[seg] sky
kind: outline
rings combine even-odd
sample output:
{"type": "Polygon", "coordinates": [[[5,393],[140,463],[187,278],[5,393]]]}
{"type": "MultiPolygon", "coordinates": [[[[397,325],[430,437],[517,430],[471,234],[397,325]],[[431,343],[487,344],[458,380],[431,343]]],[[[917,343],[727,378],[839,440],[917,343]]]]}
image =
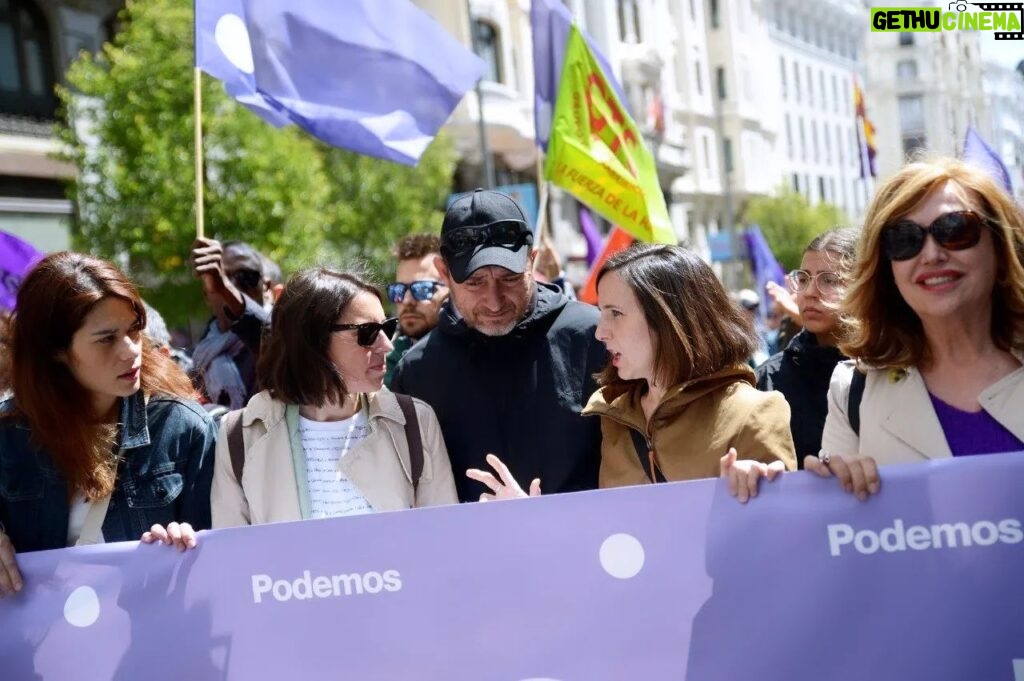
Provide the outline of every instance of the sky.
{"type": "Polygon", "coordinates": [[[997,41],[990,35],[981,34],[981,44],[982,54],[984,58],[993,60],[1004,66],[1011,67],[1015,67],[1017,63],[1024,59],[1024,40],[1014,41],[997,41]]]}

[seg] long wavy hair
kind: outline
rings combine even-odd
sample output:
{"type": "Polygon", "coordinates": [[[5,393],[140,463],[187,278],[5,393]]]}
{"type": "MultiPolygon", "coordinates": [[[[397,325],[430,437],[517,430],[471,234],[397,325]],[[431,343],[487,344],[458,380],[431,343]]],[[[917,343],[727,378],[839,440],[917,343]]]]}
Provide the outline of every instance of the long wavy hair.
{"type": "MultiPolygon", "coordinates": [[[[86,317],[101,300],[120,298],[133,307],[140,330],[146,326],[145,307],[134,285],[118,268],[108,261],[75,252],[60,252],[48,256],[39,262],[25,278],[18,291],[16,311],[11,321],[10,346],[10,372],[14,401],[14,410],[0,417],[24,419],[30,427],[33,445],[49,453],[56,468],[67,480],[69,497],[79,491],[92,500],[112,492],[116,472],[112,452],[116,429],[91,412],[91,396],[59,358],[69,354],[74,335],[83,324],[86,317]]],[[[141,389],[147,395],[155,394],[195,399],[196,395],[188,378],[171,359],[156,350],[143,334],[142,346],[141,389]]]]}
{"type": "Polygon", "coordinates": [[[930,194],[949,181],[956,186],[965,202],[988,219],[997,262],[997,276],[992,298],[991,335],[996,346],[1005,351],[1024,349],[1024,212],[984,171],[949,157],[908,164],[879,188],[867,212],[849,288],[841,308],[847,336],[839,348],[846,354],[874,366],[903,369],[918,365],[930,358],[921,320],[903,299],[895,282],[891,264],[882,253],[882,233],[886,226],[914,211],[930,194]]]}

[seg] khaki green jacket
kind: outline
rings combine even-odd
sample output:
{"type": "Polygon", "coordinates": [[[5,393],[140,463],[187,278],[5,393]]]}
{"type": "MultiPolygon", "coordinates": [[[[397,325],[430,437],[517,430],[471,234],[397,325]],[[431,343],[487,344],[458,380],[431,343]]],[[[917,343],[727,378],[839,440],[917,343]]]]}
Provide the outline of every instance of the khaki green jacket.
{"type": "Polygon", "coordinates": [[[639,386],[606,386],[593,395],[582,414],[600,416],[602,430],[601,461],[599,483],[600,488],[642,484],[650,482],[640,462],[630,431],[635,430],[643,434],[653,446],[655,462],[667,481],[676,481],[718,477],[720,470],[719,459],[735,446],[740,459],[754,459],[765,462],[783,461],[788,471],[796,468],[795,451],[790,429],[790,407],[780,392],[759,392],[754,386],[754,374],[748,367],[741,365],[670,388],[647,423],[640,404],[641,390],[639,386]]]}

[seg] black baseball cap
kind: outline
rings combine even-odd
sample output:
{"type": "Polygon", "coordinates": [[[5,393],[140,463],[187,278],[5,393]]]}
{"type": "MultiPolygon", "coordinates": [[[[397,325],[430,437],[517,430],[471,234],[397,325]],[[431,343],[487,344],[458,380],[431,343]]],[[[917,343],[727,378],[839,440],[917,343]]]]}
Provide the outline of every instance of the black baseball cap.
{"type": "Polygon", "coordinates": [[[525,272],[529,265],[529,253],[533,240],[528,221],[521,207],[513,198],[500,192],[478,188],[454,201],[449,207],[444,218],[441,231],[441,253],[456,283],[462,283],[476,270],[486,266],[498,266],[517,274],[525,272]],[[453,253],[446,245],[445,236],[455,230],[470,227],[488,227],[499,223],[518,223],[525,235],[522,246],[516,249],[486,241],[463,253],[453,253]]]}

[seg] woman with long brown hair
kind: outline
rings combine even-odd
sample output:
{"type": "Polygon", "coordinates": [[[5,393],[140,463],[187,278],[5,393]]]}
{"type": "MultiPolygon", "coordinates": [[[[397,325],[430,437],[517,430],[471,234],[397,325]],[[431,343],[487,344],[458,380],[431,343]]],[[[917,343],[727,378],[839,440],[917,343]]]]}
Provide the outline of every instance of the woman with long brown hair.
{"type": "Polygon", "coordinates": [[[10,338],[11,398],[0,403],[0,596],[22,588],[13,553],[84,544],[130,540],[157,541],[183,548],[195,546],[195,530],[210,527],[209,497],[217,427],[196,402],[190,380],[143,336],[147,313],[133,284],[112,263],[86,255],[62,251],[44,258],[21,283],[10,338]]]}

